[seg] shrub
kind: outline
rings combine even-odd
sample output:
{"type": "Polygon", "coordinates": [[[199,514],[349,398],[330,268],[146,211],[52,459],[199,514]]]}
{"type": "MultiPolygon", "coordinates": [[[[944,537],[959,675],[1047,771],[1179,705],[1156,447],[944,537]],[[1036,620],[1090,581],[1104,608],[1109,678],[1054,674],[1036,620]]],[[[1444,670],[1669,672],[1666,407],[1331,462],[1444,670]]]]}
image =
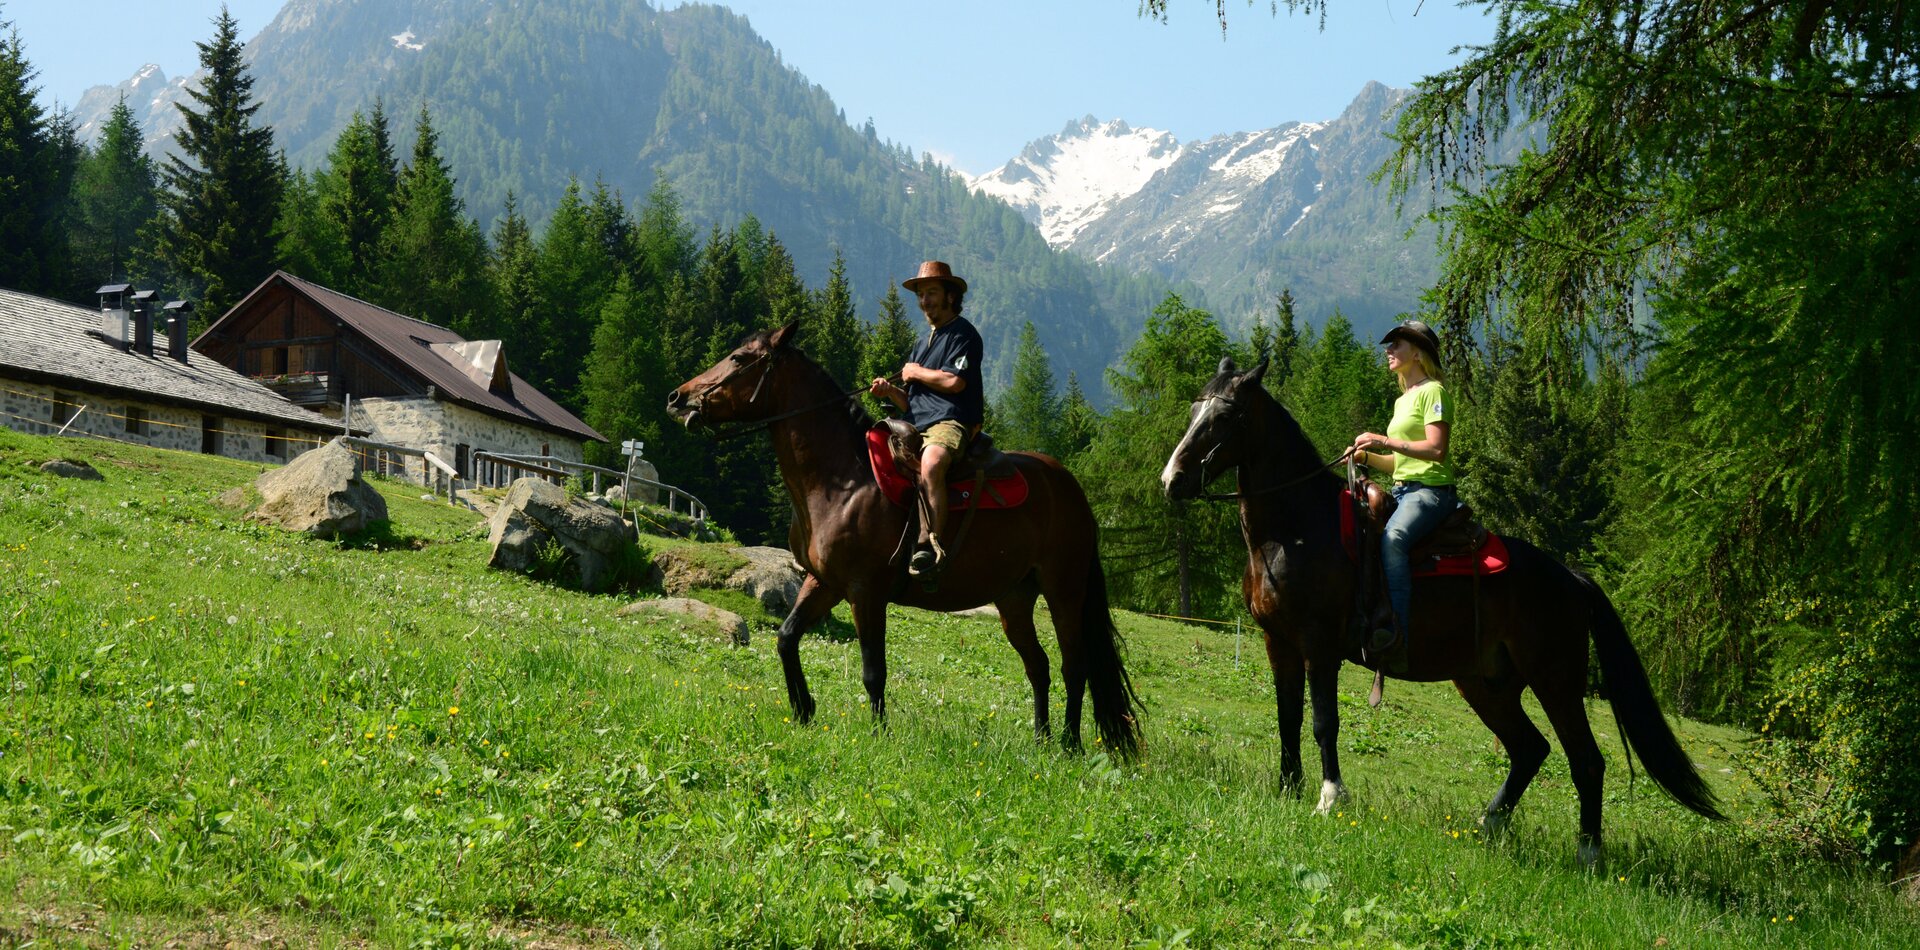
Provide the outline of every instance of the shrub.
{"type": "MultiPolygon", "coordinates": [[[[1775,632],[1795,646],[1775,661],[1775,700],[1762,729],[1762,742],[1747,764],[1772,803],[1778,829],[1809,848],[1828,854],[1856,854],[1887,869],[1920,829],[1920,652],[1920,596],[1911,588],[1876,603],[1861,597],[1830,615],[1831,624],[1787,627],[1775,632]]],[[[1816,598],[1789,606],[1792,618],[1820,616],[1827,608],[1816,598]]]]}

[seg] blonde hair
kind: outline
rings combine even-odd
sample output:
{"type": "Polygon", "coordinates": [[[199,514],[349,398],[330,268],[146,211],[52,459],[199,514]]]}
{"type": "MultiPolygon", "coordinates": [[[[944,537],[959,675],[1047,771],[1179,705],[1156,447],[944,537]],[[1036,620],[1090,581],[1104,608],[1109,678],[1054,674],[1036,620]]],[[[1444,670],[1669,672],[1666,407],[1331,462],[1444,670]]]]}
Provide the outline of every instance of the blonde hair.
{"type": "MultiPolygon", "coordinates": [[[[1444,372],[1440,364],[1439,358],[1425,347],[1409,340],[1408,344],[1415,354],[1416,359],[1426,379],[1445,384],[1444,372]]],[[[1402,393],[1408,390],[1404,376],[1397,376],[1402,393]]]]}

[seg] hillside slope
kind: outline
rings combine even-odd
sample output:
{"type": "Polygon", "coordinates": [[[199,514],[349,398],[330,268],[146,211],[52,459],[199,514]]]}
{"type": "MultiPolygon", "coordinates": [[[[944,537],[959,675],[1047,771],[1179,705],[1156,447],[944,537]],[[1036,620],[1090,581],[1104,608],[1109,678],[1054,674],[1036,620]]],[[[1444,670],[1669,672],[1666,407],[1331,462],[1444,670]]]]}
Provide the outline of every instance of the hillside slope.
{"type": "MultiPolygon", "coordinates": [[[[1083,944],[1517,946],[1898,946],[1920,919],[1870,879],[1794,858],[1759,836],[1755,794],[1731,768],[1740,733],[1681,721],[1676,728],[1740,821],[1712,828],[1613,771],[1607,806],[1611,864],[1596,878],[1573,862],[1573,796],[1557,753],[1520,809],[1510,846],[1486,847],[1472,823],[1505,763],[1446,684],[1398,684],[1383,711],[1367,711],[1357,671],[1342,678],[1342,752],[1354,798],[1329,819],[1277,788],[1271,685],[1255,641],[1218,629],[1122,615],[1134,680],[1146,701],[1147,760],[1131,767],[1033,742],[1021,665],[991,620],[891,611],[888,727],[871,729],[844,611],[801,648],[822,707],[814,727],[792,725],[770,637],[732,649],[710,630],[642,625],[612,615],[624,598],[581,596],[487,570],[476,516],[383,483],[394,521],[381,546],[326,544],[247,525],[210,501],[259,470],[230,460],[0,431],[0,644],[10,686],[1,736],[0,934],[63,943],[90,940],[63,925],[79,918],[101,942],[218,923],[295,941],[434,946],[545,936],[571,947],[640,942],[897,946],[1083,944]],[[88,459],[106,481],[56,480],[36,467],[54,455],[88,459]]],[[[1611,761],[1621,762],[1602,703],[1591,711],[1611,761]]]]}

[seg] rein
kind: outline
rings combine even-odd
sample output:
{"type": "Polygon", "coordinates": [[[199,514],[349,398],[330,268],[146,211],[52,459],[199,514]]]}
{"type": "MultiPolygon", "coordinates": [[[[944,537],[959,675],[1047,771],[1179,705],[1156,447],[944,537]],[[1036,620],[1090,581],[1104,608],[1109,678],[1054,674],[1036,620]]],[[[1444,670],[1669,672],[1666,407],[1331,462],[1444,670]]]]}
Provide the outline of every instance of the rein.
{"type": "MultiPolygon", "coordinates": [[[[833,398],[775,415],[766,419],[755,421],[727,431],[721,431],[716,427],[712,436],[715,441],[724,442],[748,435],[768,427],[775,423],[814,411],[842,404],[867,392],[868,386],[855,388],[833,398]]],[[[701,399],[738,374],[763,363],[767,364],[748,401],[750,405],[758,399],[771,373],[773,358],[779,353],[775,350],[764,354],[750,363],[742,364],[701,391],[701,399]]]]}
{"type": "Polygon", "coordinates": [[[1304,482],[1325,471],[1347,460],[1345,453],[1304,472],[1298,476],[1278,484],[1250,491],[1229,493],[1205,493],[1194,496],[1199,500],[1215,501],[1236,500],[1262,495],[1292,487],[1304,482]]]}

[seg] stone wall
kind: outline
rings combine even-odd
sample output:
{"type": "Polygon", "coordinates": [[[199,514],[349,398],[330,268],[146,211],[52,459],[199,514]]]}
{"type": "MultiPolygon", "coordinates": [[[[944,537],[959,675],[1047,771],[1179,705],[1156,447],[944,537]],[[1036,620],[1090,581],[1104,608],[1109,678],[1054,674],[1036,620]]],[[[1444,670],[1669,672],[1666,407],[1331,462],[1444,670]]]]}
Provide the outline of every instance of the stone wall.
{"type": "Polygon", "coordinates": [[[78,413],[66,428],[67,436],[91,436],[134,444],[199,453],[204,445],[204,422],[209,415],[215,417],[218,455],[254,462],[282,463],[328,439],[332,434],[222,416],[174,406],[128,400],[121,397],[0,378],[0,422],[17,431],[46,435],[58,433],[62,425],[54,421],[58,416],[78,413]],[[267,437],[270,430],[278,432],[281,455],[268,454],[267,437]]]}
{"type": "Polygon", "coordinates": [[[354,424],[372,427],[372,440],[428,450],[452,464],[458,457],[458,446],[466,445],[471,453],[482,451],[526,455],[549,455],[562,460],[578,462],[583,460],[583,442],[557,433],[527,426],[449,402],[423,397],[403,398],[373,398],[354,401],[354,424]]]}

